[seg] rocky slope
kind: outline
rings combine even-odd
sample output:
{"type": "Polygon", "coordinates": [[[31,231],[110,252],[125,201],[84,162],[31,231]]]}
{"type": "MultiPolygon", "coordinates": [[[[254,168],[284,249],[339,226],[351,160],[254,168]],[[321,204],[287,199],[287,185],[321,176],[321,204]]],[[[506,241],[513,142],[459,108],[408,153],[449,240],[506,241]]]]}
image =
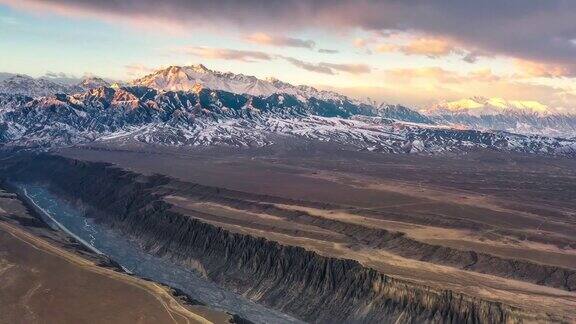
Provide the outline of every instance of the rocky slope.
{"type": "Polygon", "coordinates": [[[33,78],[29,76],[20,74],[0,74],[0,94],[7,95],[21,95],[34,98],[52,96],[58,94],[72,94],[86,91],[105,86],[110,86],[109,82],[97,77],[87,77],[81,80],[72,78],[67,79],[42,77],[40,78],[33,78]]]}
{"type": "Polygon", "coordinates": [[[265,97],[203,89],[195,91],[165,91],[136,86],[117,88],[103,87],[72,95],[59,94],[35,99],[19,95],[0,95],[0,141],[7,146],[44,147],[66,146],[97,141],[120,143],[140,142],[173,146],[202,146],[221,145],[245,147],[250,146],[262,146],[274,144],[278,137],[309,141],[333,142],[349,149],[396,153],[429,153],[460,152],[481,149],[560,155],[574,155],[574,141],[536,136],[526,136],[504,133],[463,130],[415,123],[424,117],[403,107],[389,107],[380,111],[372,106],[342,98],[325,100],[311,97],[301,101],[297,95],[275,94],[265,97]],[[401,118],[408,119],[413,122],[397,121],[401,118]]]}
{"type": "Polygon", "coordinates": [[[165,69],[161,69],[142,78],[133,81],[131,84],[137,86],[142,86],[162,91],[198,91],[202,89],[218,90],[238,94],[244,94],[257,97],[268,97],[277,94],[284,94],[292,96],[300,101],[304,101],[312,99],[328,101],[346,101],[360,104],[360,102],[335,92],[319,90],[312,87],[303,85],[297,86],[292,85],[273,78],[269,78],[264,80],[251,76],[229,72],[212,71],[203,65],[199,65],[183,66],[171,66],[165,69]]]}
{"type": "MultiPolygon", "coordinates": [[[[148,114],[157,114],[166,108],[162,98],[153,98],[144,94],[146,88],[156,94],[184,94],[188,96],[210,93],[218,99],[206,106],[202,106],[200,110],[218,116],[218,120],[233,117],[226,112],[213,111],[214,108],[226,108],[230,110],[238,110],[237,104],[241,104],[252,116],[273,110],[280,118],[295,117],[293,107],[299,106],[297,117],[310,116],[349,118],[354,115],[365,116],[379,116],[389,122],[414,123],[425,129],[437,124],[453,130],[465,129],[491,133],[504,132],[540,136],[571,138],[576,134],[576,119],[574,115],[556,114],[549,112],[546,107],[536,102],[524,101],[509,101],[499,98],[487,98],[477,97],[451,102],[440,103],[421,112],[399,105],[377,104],[368,100],[358,100],[330,91],[319,90],[309,86],[296,86],[271,78],[263,80],[252,76],[210,70],[202,65],[170,66],[128,83],[124,88],[117,84],[112,85],[100,78],[90,77],[78,82],[58,82],[59,78],[42,78],[36,79],[22,75],[0,74],[0,95],[6,97],[13,95],[24,95],[40,101],[28,104],[40,110],[48,105],[74,105],[75,110],[87,118],[104,119],[99,116],[92,116],[83,111],[98,103],[83,101],[86,96],[94,97],[93,91],[108,93],[112,90],[129,92],[121,105],[117,99],[114,103],[104,103],[107,99],[97,99],[102,107],[113,106],[127,108],[147,107],[158,110],[144,112],[148,114]],[[244,97],[234,103],[221,99],[227,96],[244,97]],[[266,105],[264,110],[260,105],[263,101],[266,105]],[[73,98],[67,100],[63,94],[73,98]]],[[[157,132],[156,128],[164,128],[167,117],[147,122],[146,129],[122,128],[107,129],[105,125],[93,125],[98,131],[86,134],[85,129],[77,129],[68,123],[58,125],[78,133],[64,136],[64,141],[60,138],[50,139],[40,144],[33,134],[31,142],[41,146],[47,143],[70,144],[90,141],[102,137],[103,133],[117,132],[116,137],[134,133],[133,139],[140,141],[144,138],[157,140],[162,144],[171,144],[185,142],[206,145],[206,141],[191,141],[176,137],[175,133],[197,133],[189,130],[209,128],[208,132],[217,133],[236,132],[229,127],[211,124],[206,127],[206,120],[198,121],[194,127],[189,119],[187,127],[170,127],[166,134],[150,135],[157,132]],[[172,137],[163,142],[161,137],[172,137]]],[[[25,121],[7,120],[1,116],[4,106],[0,105],[0,123],[5,122],[1,127],[21,130],[25,121]],[[6,125],[9,121],[15,125],[6,125]]],[[[255,144],[242,138],[216,140],[218,144],[246,145],[255,144]]],[[[171,103],[171,109],[185,114],[189,108],[186,102],[171,103]]],[[[53,135],[58,132],[44,129],[40,135],[53,135]]],[[[381,146],[372,144],[362,145],[362,149],[381,146]]],[[[270,143],[259,139],[256,144],[261,145],[270,143]]],[[[413,146],[405,140],[402,145],[413,146]]],[[[234,118],[246,118],[246,114],[234,118]]],[[[268,124],[257,128],[269,128],[268,124]]],[[[383,130],[386,134],[395,130],[383,130]]],[[[234,129],[243,127],[235,124],[234,129]]],[[[49,129],[53,124],[43,126],[49,129]]],[[[31,143],[19,143],[26,146],[31,143]]],[[[469,147],[475,143],[467,143],[469,147]]]]}
{"type": "MultiPolygon", "coordinates": [[[[434,263],[440,265],[503,277],[561,289],[568,291],[576,291],[576,270],[554,266],[546,265],[520,259],[511,259],[465,249],[458,249],[439,245],[424,243],[413,239],[401,232],[397,232],[315,216],[305,211],[284,209],[274,204],[291,204],[308,206],[331,210],[344,210],[344,206],[333,206],[303,201],[289,201],[279,198],[199,185],[196,184],[186,189],[186,197],[192,197],[203,202],[210,202],[253,213],[272,215],[285,219],[295,224],[300,224],[325,229],[345,235],[353,242],[373,248],[382,249],[406,258],[434,263]]],[[[461,224],[452,224],[452,226],[465,227],[461,224]]],[[[563,245],[572,245],[576,247],[574,242],[563,245]]]]}
{"type": "Polygon", "coordinates": [[[0,81],[0,94],[11,94],[24,95],[32,97],[36,97],[49,96],[58,93],[70,93],[83,90],[81,88],[62,84],[46,79],[37,79],[24,75],[14,75],[0,81]]]}
{"type": "Polygon", "coordinates": [[[361,265],[355,261],[325,257],[299,247],[281,245],[264,239],[229,232],[173,211],[170,205],[159,198],[171,192],[167,184],[169,179],[159,176],[144,177],[97,163],[90,163],[49,156],[36,156],[32,159],[25,158],[26,163],[16,163],[2,174],[14,180],[47,183],[52,190],[87,208],[89,216],[136,239],[144,249],[184,264],[195,265],[211,279],[259,302],[298,316],[307,321],[323,323],[343,322],[376,322],[391,323],[396,321],[419,323],[486,323],[517,322],[525,320],[552,320],[545,315],[535,315],[502,304],[393,278],[361,265]]]}
{"type": "Polygon", "coordinates": [[[394,105],[382,104],[377,111],[378,115],[386,118],[400,121],[416,123],[434,125],[435,123],[432,119],[416,111],[406,107],[399,105],[394,105]]]}

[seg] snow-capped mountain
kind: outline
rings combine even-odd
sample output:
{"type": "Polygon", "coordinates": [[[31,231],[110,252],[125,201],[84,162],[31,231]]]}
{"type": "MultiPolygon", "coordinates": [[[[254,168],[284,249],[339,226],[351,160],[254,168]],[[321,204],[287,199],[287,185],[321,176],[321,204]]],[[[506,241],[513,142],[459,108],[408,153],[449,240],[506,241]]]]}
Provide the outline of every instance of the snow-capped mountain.
{"type": "Polygon", "coordinates": [[[548,107],[536,101],[524,100],[508,100],[496,97],[490,98],[478,96],[454,101],[442,101],[432,106],[425,110],[426,113],[431,114],[461,113],[465,113],[469,115],[479,116],[486,115],[496,115],[504,113],[516,112],[523,113],[544,114],[550,111],[548,107]]]}
{"type": "Polygon", "coordinates": [[[202,89],[220,90],[233,93],[255,96],[266,97],[276,94],[285,94],[293,96],[303,101],[311,98],[325,100],[341,100],[360,103],[355,100],[340,94],[329,91],[319,90],[309,86],[296,86],[271,78],[264,80],[251,76],[240,74],[236,74],[229,72],[220,72],[211,70],[200,64],[199,65],[183,66],[172,66],[155,72],[142,78],[133,81],[132,85],[149,87],[157,90],[172,91],[198,91],[202,89]]]}
{"type": "Polygon", "coordinates": [[[24,75],[14,75],[8,77],[0,82],[0,93],[11,94],[19,94],[34,97],[48,96],[57,93],[70,93],[71,87],[62,84],[56,83],[46,79],[37,79],[24,75]]]}
{"type": "MultiPolygon", "coordinates": [[[[574,141],[541,137],[454,129],[446,127],[402,122],[378,115],[378,109],[342,99],[325,100],[311,97],[304,101],[298,96],[284,93],[259,96],[203,88],[192,91],[165,91],[142,86],[120,87],[101,87],[73,95],[60,94],[37,98],[18,95],[0,95],[0,143],[9,146],[44,147],[63,146],[94,142],[115,143],[141,142],[159,145],[192,146],[226,145],[233,146],[261,146],[274,144],[277,140],[288,139],[306,141],[329,142],[351,149],[396,153],[428,153],[459,152],[481,149],[547,154],[574,155],[575,151],[574,141]]],[[[408,116],[414,115],[402,107],[389,107],[388,111],[408,116]]]]}
{"type": "Polygon", "coordinates": [[[481,149],[547,154],[576,155],[575,141],[538,136],[525,136],[502,132],[488,132],[458,129],[440,124],[435,125],[436,120],[400,105],[376,105],[355,100],[333,92],[319,90],[305,86],[294,86],[274,79],[262,80],[246,75],[212,71],[201,65],[182,67],[169,67],[132,82],[130,86],[112,85],[101,79],[93,78],[68,87],[22,76],[8,78],[3,84],[6,91],[0,91],[0,145],[11,147],[48,147],[73,145],[93,142],[118,143],[142,142],[159,145],[194,146],[228,145],[233,146],[269,146],[281,140],[328,142],[350,149],[396,153],[426,153],[459,152],[481,149]]]}
{"type": "Polygon", "coordinates": [[[563,137],[570,138],[576,136],[576,115],[560,114],[554,113],[547,107],[537,102],[531,101],[510,101],[499,98],[492,98],[475,97],[456,101],[439,103],[423,111],[429,118],[438,124],[449,125],[480,130],[497,130],[523,134],[535,134],[556,137],[563,137]]]}
{"type": "Polygon", "coordinates": [[[110,86],[109,82],[97,77],[88,77],[79,81],[73,82],[58,82],[58,78],[48,78],[44,77],[38,78],[33,78],[26,75],[3,73],[0,76],[0,93],[7,94],[12,94],[25,95],[31,97],[40,97],[58,94],[72,94],[81,92],[104,86],[110,86]]]}
{"type": "Polygon", "coordinates": [[[97,77],[88,77],[84,79],[77,85],[80,88],[85,91],[95,89],[101,87],[110,87],[111,85],[110,83],[101,78],[97,77]]]}

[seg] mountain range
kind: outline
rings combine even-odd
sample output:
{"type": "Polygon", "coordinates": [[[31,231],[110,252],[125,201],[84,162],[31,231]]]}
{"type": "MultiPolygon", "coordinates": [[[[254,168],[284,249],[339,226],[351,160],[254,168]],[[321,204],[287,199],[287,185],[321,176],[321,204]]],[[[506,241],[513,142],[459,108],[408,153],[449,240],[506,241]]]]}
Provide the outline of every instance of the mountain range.
{"type": "Polygon", "coordinates": [[[11,74],[5,73],[0,76],[0,93],[7,94],[12,94],[25,95],[31,97],[37,97],[48,96],[56,94],[70,94],[84,91],[103,86],[110,86],[109,82],[97,77],[88,77],[74,83],[60,82],[46,78],[40,78],[36,79],[26,75],[18,74],[11,74]]]}
{"type": "MultiPolygon", "coordinates": [[[[270,145],[284,140],[327,142],[357,150],[403,153],[417,152],[424,153],[459,152],[477,149],[487,149],[546,154],[573,155],[576,147],[574,140],[548,137],[543,134],[522,135],[509,132],[511,124],[518,128],[518,119],[507,119],[489,124],[480,116],[467,115],[467,120],[461,112],[449,114],[440,109],[424,114],[400,105],[376,105],[367,101],[356,100],[335,92],[319,90],[308,86],[296,86],[274,79],[264,80],[251,76],[213,71],[202,65],[173,66],[160,70],[122,86],[96,78],[87,79],[77,84],[65,85],[43,79],[35,79],[20,75],[12,76],[0,81],[0,143],[9,147],[49,147],[74,145],[94,142],[122,144],[137,142],[175,146],[198,146],[221,145],[246,147],[270,145]]],[[[550,118],[548,124],[533,124],[546,125],[551,129],[563,125],[559,133],[563,133],[573,126],[570,119],[562,120],[550,118]]]]}
{"type": "Polygon", "coordinates": [[[511,101],[500,98],[474,97],[450,102],[442,102],[428,108],[424,112],[431,120],[439,124],[450,125],[456,127],[463,127],[480,130],[499,130],[522,134],[534,134],[555,137],[564,137],[571,138],[576,136],[576,115],[553,113],[545,106],[535,101],[511,101]]]}

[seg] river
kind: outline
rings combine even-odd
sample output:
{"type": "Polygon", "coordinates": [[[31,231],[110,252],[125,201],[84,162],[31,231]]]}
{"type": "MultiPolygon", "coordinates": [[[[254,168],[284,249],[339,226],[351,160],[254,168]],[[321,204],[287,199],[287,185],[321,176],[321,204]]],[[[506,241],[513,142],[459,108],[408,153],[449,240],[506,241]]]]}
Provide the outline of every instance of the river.
{"type": "Polygon", "coordinates": [[[43,219],[52,227],[64,231],[95,252],[106,255],[118,263],[126,270],[135,275],[179,289],[194,299],[202,302],[215,309],[233,313],[256,323],[303,323],[290,316],[256,303],[242,296],[229,291],[203,277],[195,271],[165,259],[146,253],[135,242],[105,226],[97,223],[91,219],[84,217],[82,212],[51,193],[43,186],[19,183],[15,185],[33,203],[43,219]]]}

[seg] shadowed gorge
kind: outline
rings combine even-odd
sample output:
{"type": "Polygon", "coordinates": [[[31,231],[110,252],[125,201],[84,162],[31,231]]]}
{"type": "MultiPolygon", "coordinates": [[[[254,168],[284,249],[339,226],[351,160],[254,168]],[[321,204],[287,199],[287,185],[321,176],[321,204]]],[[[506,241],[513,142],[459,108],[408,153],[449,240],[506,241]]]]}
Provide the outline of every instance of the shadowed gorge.
{"type": "MultiPolygon", "coordinates": [[[[163,198],[184,192],[189,198],[222,203],[255,211],[259,204],[247,204],[254,199],[264,200],[268,203],[289,204],[295,202],[282,198],[266,197],[223,189],[179,183],[164,176],[144,176],[114,168],[107,164],[86,162],[45,155],[37,155],[23,158],[26,162],[18,161],[4,173],[11,181],[41,183],[60,196],[86,209],[86,216],[132,237],[147,251],[200,270],[213,281],[257,301],[308,321],[319,322],[347,321],[354,322],[394,322],[398,320],[413,322],[511,322],[529,319],[544,319],[550,315],[539,314],[500,303],[391,277],[355,261],[325,256],[301,247],[280,244],[264,238],[233,232],[202,221],[197,217],[183,213],[163,198]]],[[[277,207],[261,206],[258,210],[299,223],[327,229],[351,238],[416,259],[435,261],[465,268],[462,254],[471,253],[419,243],[400,234],[314,217],[300,211],[290,211],[277,207]]],[[[539,276],[527,280],[568,290],[572,289],[572,281],[566,279],[573,274],[565,269],[542,267],[539,276]],[[558,279],[549,273],[558,273],[566,278],[558,279]]],[[[511,261],[480,255],[485,261],[474,263],[491,262],[507,264],[511,267],[539,267],[526,262],[511,261]]],[[[515,275],[502,266],[499,272],[510,277],[522,277],[522,273],[515,275]]]]}

